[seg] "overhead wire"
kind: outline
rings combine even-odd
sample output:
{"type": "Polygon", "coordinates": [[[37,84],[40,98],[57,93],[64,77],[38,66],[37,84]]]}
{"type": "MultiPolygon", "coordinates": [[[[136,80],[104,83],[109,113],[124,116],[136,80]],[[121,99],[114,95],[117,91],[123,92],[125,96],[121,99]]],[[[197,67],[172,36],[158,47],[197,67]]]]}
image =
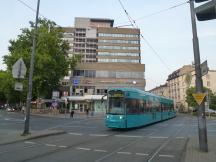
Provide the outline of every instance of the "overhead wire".
{"type": "MultiPolygon", "coordinates": [[[[16,0],[31,10],[36,13],[36,9],[32,8],[32,7],[22,0],[16,0]]],[[[43,17],[43,18],[51,21],[53,21],[49,19],[43,15],[39,12],[39,16],[43,17]]],[[[55,23],[57,25],[55,26],[61,27],[63,27],[59,25],[55,23]]]]}
{"type": "MultiPolygon", "coordinates": [[[[119,2],[122,8],[126,14],[129,20],[130,24],[126,25],[123,25],[120,27],[125,26],[133,26],[135,28],[139,28],[136,22],[137,21],[138,21],[147,17],[148,17],[164,12],[174,8],[178,7],[187,3],[188,1],[168,8],[145,16],[139,18],[135,20],[131,17],[125,8],[122,2],[120,1],[122,0],[119,0],[119,2]]],[[[153,52],[165,66],[170,72],[170,69],[163,60],[157,52],[145,37],[140,33],[140,35],[142,38],[153,52]]],[[[16,0],[34,12],[36,12],[36,10],[30,6],[25,2],[22,0],[16,0]]],[[[40,13],[39,14],[40,16],[48,20],[51,20],[49,19],[40,13]]],[[[158,82],[151,80],[153,79],[148,78],[148,79],[153,81],[153,82],[157,83],[158,82]]],[[[61,26],[57,24],[55,24],[59,27],[63,27],[61,26]]]]}
{"type": "MultiPolygon", "coordinates": [[[[163,60],[157,52],[149,42],[142,34],[140,31],[140,35],[141,37],[146,43],[153,52],[164,65],[168,70],[170,72],[171,70],[168,66],[163,60]]],[[[139,28],[139,27],[136,22],[129,14],[125,8],[122,2],[120,1],[122,0],[118,0],[127,17],[129,21],[134,28],[139,28]]],[[[145,78],[149,78],[147,79],[154,81],[148,77],[145,78]]],[[[157,83],[156,81],[153,82],[157,83]]]]}
{"type": "MultiPolygon", "coordinates": [[[[190,1],[186,1],[181,3],[180,3],[164,9],[151,13],[136,19],[134,20],[136,21],[140,21],[146,18],[147,18],[160,14],[164,12],[166,12],[173,9],[184,5],[188,3],[190,1]]],[[[119,25],[115,27],[127,26],[130,24],[125,24],[130,22],[131,21],[124,21],[126,22],[119,23],[119,25]],[[120,25],[121,24],[123,25],[120,25]]]]}

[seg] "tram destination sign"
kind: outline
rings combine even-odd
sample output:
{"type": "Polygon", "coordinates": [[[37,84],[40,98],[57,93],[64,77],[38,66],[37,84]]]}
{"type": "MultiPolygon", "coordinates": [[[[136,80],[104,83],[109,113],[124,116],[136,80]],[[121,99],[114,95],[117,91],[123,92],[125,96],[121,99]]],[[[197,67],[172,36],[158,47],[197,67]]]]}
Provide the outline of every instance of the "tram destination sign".
{"type": "Polygon", "coordinates": [[[110,97],[124,97],[124,94],[120,91],[111,91],[109,94],[110,97]]]}

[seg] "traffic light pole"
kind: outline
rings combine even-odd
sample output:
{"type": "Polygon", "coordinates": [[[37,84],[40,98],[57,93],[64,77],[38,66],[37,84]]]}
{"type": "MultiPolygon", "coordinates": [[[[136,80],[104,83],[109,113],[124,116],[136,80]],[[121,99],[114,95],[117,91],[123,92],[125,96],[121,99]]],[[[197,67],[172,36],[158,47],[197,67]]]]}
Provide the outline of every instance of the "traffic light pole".
{"type": "Polygon", "coordinates": [[[30,114],[31,103],[32,95],[32,82],[34,67],[34,60],[36,48],[36,42],[37,28],[38,20],[39,10],[40,0],[38,0],[37,5],[36,18],[35,23],[35,27],[33,35],[33,42],[31,58],[29,74],[28,92],[27,96],[27,100],[25,116],[24,130],[23,135],[27,135],[29,134],[29,130],[30,114]]]}
{"type": "MultiPolygon", "coordinates": [[[[194,0],[190,0],[191,19],[192,23],[193,39],[194,60],[195,64],[196,80],[196,93],[203,93],[203,85],[201,73],[200,62],[200,57],[199,44],[197,34],[196,20],[195,16],[194,5],[194,0]]],[[[205,106],[203,101],[198,107],[198,124],[199,142],[199,146],[200,150],[204,152],[208,152],[207,135],[206,121],[205,112],[205,106]]]]}

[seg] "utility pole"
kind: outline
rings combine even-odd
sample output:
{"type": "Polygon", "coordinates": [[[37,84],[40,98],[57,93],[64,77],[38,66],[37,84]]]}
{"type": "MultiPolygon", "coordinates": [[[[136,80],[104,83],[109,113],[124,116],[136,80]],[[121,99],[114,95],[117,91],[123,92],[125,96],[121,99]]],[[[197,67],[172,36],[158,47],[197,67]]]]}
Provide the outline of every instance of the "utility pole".
{"type": "MultiPolygon", "coordinates": [[[[201,73],[200,62],[199,41],[198,43],[197,31],[195,15],[194,4],[194,0],[190,0],[191,19],[192,23],[193,39],[194,60],[195,64],[196,80],[196,93],[203,93],[203,85],[201,73]]],[[[199,147],[201,151],[208,152],[207,135],[206,121],[205,112],[205,106],[203,101],[199,106],[198,104],[198,124],[199,142],[199,147]]]]}
{"type": "Polygon", "coordinates": [[[26,105],[25,121],[24,126],[24,130],[23,135],[27,135],[29,134],[29,130],[30,114],[31,103],[32,95],[32,82],[34,67],[34,60],[36,48],[36,44],[37,30],[39,10],[40,0],[38,0],[37,5],[36,17],[34,30],[33,37],[33,43],[31,57],[29,77],[28,90],[26,105]]]}

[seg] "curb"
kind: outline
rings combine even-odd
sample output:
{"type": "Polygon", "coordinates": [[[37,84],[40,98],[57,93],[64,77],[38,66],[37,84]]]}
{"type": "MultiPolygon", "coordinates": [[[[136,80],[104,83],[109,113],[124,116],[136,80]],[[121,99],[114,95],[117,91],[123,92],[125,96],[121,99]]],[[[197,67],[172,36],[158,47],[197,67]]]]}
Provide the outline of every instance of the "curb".
{"type": "Polygon", "coordinates": [[[7,141],[0,143],[0,146],[5,145],[11,144],[14,143],[21,142],[27,140],[35,139],[51,136],[63,134],[66,134],[66,131],[55,131],[51,132],[38,134],[36,133],[35,135],[31,135],[31,132],[30,135],[23,136],[19,135],[21,136],[17,139],[11,140],[12,141],[7,141]]]}

